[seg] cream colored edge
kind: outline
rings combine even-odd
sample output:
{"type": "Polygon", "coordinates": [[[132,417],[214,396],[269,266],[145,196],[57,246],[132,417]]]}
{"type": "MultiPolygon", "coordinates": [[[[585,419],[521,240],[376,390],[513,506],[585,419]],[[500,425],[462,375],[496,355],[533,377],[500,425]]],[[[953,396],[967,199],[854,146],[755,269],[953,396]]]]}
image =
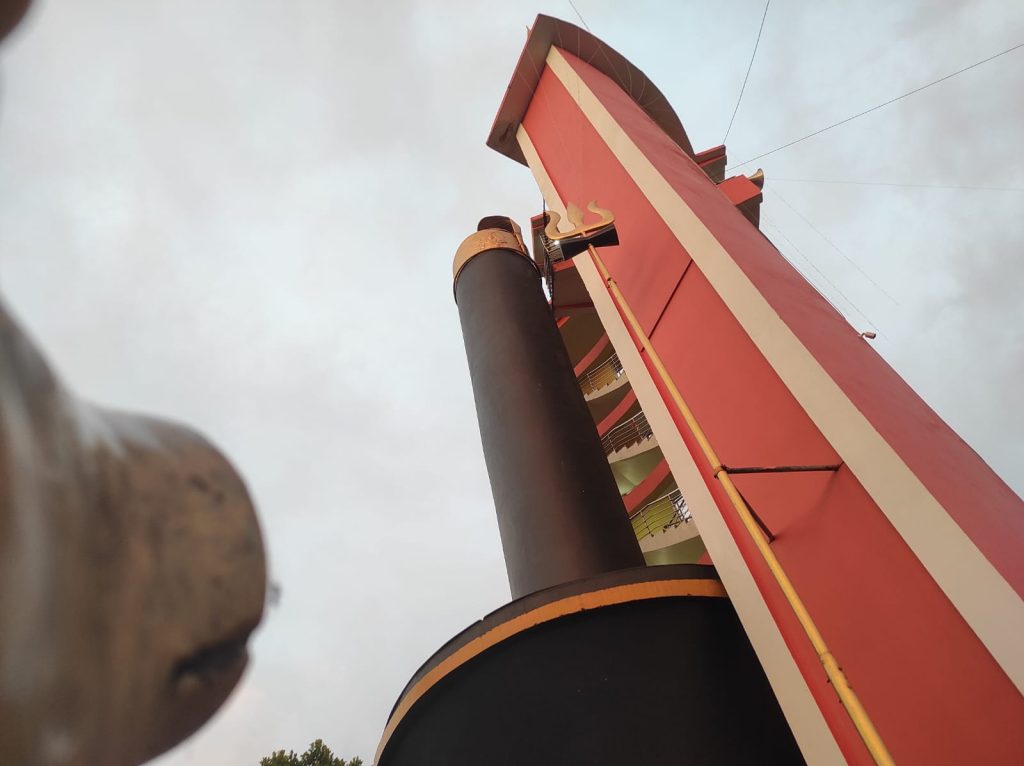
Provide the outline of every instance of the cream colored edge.
{"type": "Polygon", "coordinates": [[[849,467],[1020,692],[1024,690],[1024,602],[830,376],[783,321],[720,244],[608,112],[555,47],[550,49],[547,63],[625,169],[635,181],[785,384],[849,467]]]}
{"type": "MultiPolygon", "coordinates": [[[[671,470],[686,499],[696,525],[780,703],[782,709],[807,762],[815,764],[842,764],[846,762],[824,718],[776,625],[681,436],[642,358],[591,259],[580,255],[576,260],[577,268],[661,447],[671,470]]],[[[548,205],[566,220],[565,209],[524,127],[519,126],[517,137],[528,164],[548,205]]]]}

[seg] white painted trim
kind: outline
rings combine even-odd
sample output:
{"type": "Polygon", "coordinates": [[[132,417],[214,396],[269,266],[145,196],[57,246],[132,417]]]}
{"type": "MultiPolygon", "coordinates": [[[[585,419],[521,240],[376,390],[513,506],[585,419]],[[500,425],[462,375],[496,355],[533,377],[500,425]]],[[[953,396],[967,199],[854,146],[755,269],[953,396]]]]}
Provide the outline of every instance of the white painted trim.
{"type": "Polygon", "coordinates": [[[624,168],[806,412],[860,482],[1020,692],[1024,692],[1024,602],[885,439],[878,432],[786,324],[713,235],[623,129],[555,47],[551,48],[546,62],[624,168]]]}
{"type": "MultiPolygon", "coordinates": [[[[577,268],[658,441],[700,533],[747,634],[772,686],[806,761],[813,764],[846,764],[845,760],[826,722],[761,595],[748,568],[676,426],[634,342],[591,258],[580,256],[576,261],[577,268]]],[[[524,127],[520,126],[516,136],[548,206],[567,220],[565,209],[524,127]]]]}

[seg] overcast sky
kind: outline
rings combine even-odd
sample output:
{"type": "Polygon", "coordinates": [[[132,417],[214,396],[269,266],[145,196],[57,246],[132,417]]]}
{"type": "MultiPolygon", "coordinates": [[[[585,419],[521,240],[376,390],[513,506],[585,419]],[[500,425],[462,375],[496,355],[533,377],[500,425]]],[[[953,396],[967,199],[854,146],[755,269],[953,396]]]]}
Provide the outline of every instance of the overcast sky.
{"type": "MultiPolygon", "coordinates": [[[[484,214],[507,213],[526,224],[541,202],[528,170],[485,148],[484,140],[536,11],[576,20],[569,2],[341,2],[337,0],[40,0],[26,23],[4,46],[0,68],[0,285],[5,298],[74,390],[94,401],[171,417],[203,430],[233,458],[257,501],[281,598],[255,638],[251,670],[229,704],[199,733],[157,764],[253,764],[276,747],[300,750],[320,736],[341,755],[371,758],[390,707],[413,671],[451,635],[509,598],[451,287],[450,258],[484,214]]],[[[1024,193],[795,182],[788,179],[1024,188],[1024,54],[1022,49],[741,170],[766,169],[763,229],[858,328],[877,330],[876,348],[1019,493],[1024,492],[1024,309],[1024,193]]],[[[914,3],[814,3],[775,0],[727,147],[737,163],[1024,41],[1024,6],[1018,0],[914,3]]],[[[698,151],[721,142],[741,84],[764,3],[575,1],[593,31],[643,69],[671,100],[698,151]]]]}

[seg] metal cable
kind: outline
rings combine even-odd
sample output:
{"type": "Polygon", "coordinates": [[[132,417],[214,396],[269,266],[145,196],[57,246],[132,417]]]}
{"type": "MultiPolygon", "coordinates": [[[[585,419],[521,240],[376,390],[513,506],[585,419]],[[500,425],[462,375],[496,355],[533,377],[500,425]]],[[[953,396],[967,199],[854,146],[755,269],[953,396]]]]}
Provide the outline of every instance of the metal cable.
{"type": "Polygon", "coordinates": [[[758,48],[770,3],[770,0],[766,0],[764,11],[754,47],[735,107],[729,122],[728,128],[722,141],[724,145],[727,140],[740,105],[758,48]]]}
{"type": "Polygon", "coordinates": [[[1024,47],[1024,41],[1014,46],[917,88],[877,105],[789,142],[728,168],[730,170],[738,168],[795,145],[820,134],[890,105],[949,79],[1002,56],[1024,47]]]}

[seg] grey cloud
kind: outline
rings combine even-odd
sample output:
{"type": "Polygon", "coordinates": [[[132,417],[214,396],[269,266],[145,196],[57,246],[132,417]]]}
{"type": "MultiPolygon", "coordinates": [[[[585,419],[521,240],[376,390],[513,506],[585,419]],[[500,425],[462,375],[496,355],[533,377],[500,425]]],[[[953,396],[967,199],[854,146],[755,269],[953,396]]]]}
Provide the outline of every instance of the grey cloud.
{"type": "MultiPolygon", "coordinates": [[[[0,278],[6,297],[76,389],[98,400],[178,418],[199,426],[236,459],[259,505],[282,598],[257,638],[252,671],[226,710],[194,738],[158,762],[162,765],[253,762],[276,747],[300,748],[321,736],[341,753],[371,756],[390,706],[413,670],[452,634],[508,598],[450,282],[453,250],[483,214],[507,211],[523,223],[541,204],[529,171],[484,148],[485,137],[537,7],[524,3],[341,3],[49,0],[4,51],[0,151],[0,278]]],[[[1009,286],[1020,283],[1018,197],[773,183],[772,176],[1024,184],[1024,169],[1012,154],[1022,116],[1005,94],[1021,91],[1019,59],[973,80],[964,79],[767,159],[766,212],[880,328],[879,349],[1018,491],[1024,488],[1019,420],[1010,410],[1022,369],[1021,316],[1009,286]],[[775,187],[900,301],[894,305],[772,196],[775,187]]],[[[877,8],[774,4],[730,143],[736,161],[859,109],[997,47],[1013,32],[1014,3],[994,1],[937,15],[926,3],[877,8]]],[[[591,27],[646,71],[675,105],[698,150],[719,143],[746,67],[762,4],[609,3],[576,1],[591,27]]],[[[559,1],[543,9],[571,20],[573,9],[559,1]]]]}

